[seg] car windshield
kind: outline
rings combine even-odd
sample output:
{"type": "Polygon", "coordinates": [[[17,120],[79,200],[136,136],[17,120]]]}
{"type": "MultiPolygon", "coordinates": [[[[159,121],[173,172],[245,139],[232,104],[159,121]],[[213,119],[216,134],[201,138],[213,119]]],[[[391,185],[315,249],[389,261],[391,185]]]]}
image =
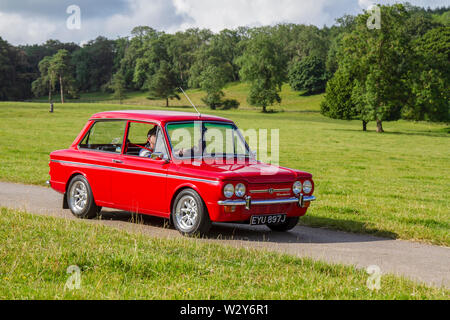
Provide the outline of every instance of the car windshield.
{"type": "Polygon", "coordinates": [[[173,155],[178,158],[216,157],[249,157],[250,151],[243,137],[237,128],[232,123],[218,122],[211,122],[191,121],[193,122],[175,123],[167,124],[167,130],[173,155]]]}

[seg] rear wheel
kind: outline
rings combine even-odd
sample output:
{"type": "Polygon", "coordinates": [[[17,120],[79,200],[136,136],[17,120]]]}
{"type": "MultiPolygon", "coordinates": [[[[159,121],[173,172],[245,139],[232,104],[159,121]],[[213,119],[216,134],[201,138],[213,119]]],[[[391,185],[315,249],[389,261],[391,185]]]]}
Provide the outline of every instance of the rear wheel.
{"type": "Polygon", "coordinates": [[[69,185],[67,193],[67,201],[69,208],[75,217],[83,219],[91,219],[97,217],[101,210],[101,207],[98,207],[95,203],[91,188],[86,178],[82,175],[78,175],[72,179],[69,185]]]}
{"type": "Polygon", "coordinates": [[[284,223],[276,224],[267,224],[268,227],[273,231],[281,232],[285,232],[291,230],[296,227],[299,221],[299,217],[296,217],[292,218],[287,218],[287,219],[284,223]]]}
{"type": "Polygon", "coordinates": [[[203,201],[197,192],[191,189],[186,189],[179,193],[174,202],[172,210],[172,218],[175,228],[182,234],[188,236],[195,236],[197,235],[202,236],[208,234],[212,224],[208,213],[203,201]]]}

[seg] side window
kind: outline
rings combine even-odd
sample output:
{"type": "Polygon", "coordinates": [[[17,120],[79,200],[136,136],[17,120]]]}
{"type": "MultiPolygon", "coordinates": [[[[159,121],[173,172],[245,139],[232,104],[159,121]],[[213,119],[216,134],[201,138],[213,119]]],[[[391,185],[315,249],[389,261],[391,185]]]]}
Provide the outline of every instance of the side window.
{"type": "Polygon", "coordinates": [[[92,127],[80,144],[79,147],[85,149],[95,150],[118,153],[121,153],[123,140],[125,129],[126,121],[97,121],[92,127]]]}
{"type": "Polygon", "coordinates": [[[164,137],[160,128],[156,125],[146,123],[130,122],[130,125],[128,131],[126,154],[129,155],[145,157],[150,157],[152,153],[160,152],[166,155],[168,154],[165,144],[164,137]]]}

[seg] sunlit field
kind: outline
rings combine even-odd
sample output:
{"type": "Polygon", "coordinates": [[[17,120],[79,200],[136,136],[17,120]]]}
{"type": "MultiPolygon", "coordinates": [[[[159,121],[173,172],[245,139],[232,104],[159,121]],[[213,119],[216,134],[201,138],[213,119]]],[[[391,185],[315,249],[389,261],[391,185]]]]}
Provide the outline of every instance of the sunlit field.
{"type": "MultiPolygon", "coordinates": [[[[301,97],[285,88],[286,97],[282,105],[273,108],[284,111],[264,115],[258,110],[245,109],[245,103],[241,100],[243,109],[226,111],[212,111],[201,107],[202,112],[226,117],[234,120],[241,129],[280,129],[280,165],[311,172],[315,177],[317,202],[313,203],[306,217],[301,220],[301,224],[318,227],[326,227],[354,232],[367,233],[393,238],[416,240],[442,245],[449,245],[450,197],[450,142],[449,127],[442,124],[403,122],[384,123],[386,134],[377,134],[373,123],[369,124],[369,132],[363,132],[360,121],[341,121],[328,119],[318,113],[321,96],[301,97]]],[[[139,101],[145,101],[147,105],[120,105],[112,101],[105,103],[79,103],[55,104],[55,113],[50,115],[48,103],[0,103],[0,163],[0,180],[42,185],[48,178],[49,153],[54,150],[67,148],[72,142],[92,114],[102,111],[124,109],[163,109],[164,101],[150,101],[141,97],[139,101]]],[[[229,96],[239,98],[244,85],[233,84],[234,88],[229,96]]],[[[183,99],[178,107],[169,110],[193,111],[183,99]]],[[[202,93],[194,91],[189,92],[195,102],[200,99],[202,93]]]]}

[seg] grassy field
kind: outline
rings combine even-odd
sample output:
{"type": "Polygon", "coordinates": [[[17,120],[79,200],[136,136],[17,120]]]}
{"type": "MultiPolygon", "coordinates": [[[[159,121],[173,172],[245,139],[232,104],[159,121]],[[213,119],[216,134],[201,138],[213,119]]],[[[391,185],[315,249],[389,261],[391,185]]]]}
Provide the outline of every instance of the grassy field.
{"type": "MultiPolygon", "coordinates": [[[[285,84],[282,89],[281,96],[283,101],[281,105],[276,105],[268,110],[287,111],[297,111],[300,109],[304,112],[320,110],[320,103],[323,99],[323,95],[302,96],[297,92],[293,91],[289,85],[285,84]]],[[[241,110],[259,110],[258,108],[249,105],[247,101],[247,97],[249,90],[249,85],[245,83],[228,83],[224,89],[225,99],[235,99],[239,101],[241,110]]],[[[128,92],[126,99],[122,100],[124,105],[150,106],[157,107],[166,107],[166,100],[149,100],[147,92],[128,92]]],[[[67,101],[77,103],[98,103],[119,104],[119,101],[113,98],[113,94],[107,93],[97,93],[90,93],[82,94],[80,99],[72,100],[67,101]]],[[[195,105],[204,108],[206,107],[202,99],[206,94],[199,89],[187,90],[187,93],[195,105]]],[[[184,108],[193,110],[188,100],[180,93],[180,100],[170,100],[169,104],[171,107],[184,108]]],[[[43,97],[32,101],[45,103],[48,101],[48,97],[43,97]]]]}
{"type": "Polygon", "coordinates": [[[368,274],[351,267],[332,265],[261,251],[234,248],[207,243],[193,239],[161,240],[109,228],[98,224],[26,214],[1,208],[0,220],[0,299],[196,299],[224,299],[229,300],[252,299],[286,299],[290,300],[303,299],[448,299],[450,292],[444,289],[431,288],[389,275],[384,275],[381,280],[381,290],[371,292],[367,287],[368,274]],[[67,272],[68,267],[75,265],[81,269],[80,290],[65,289],[66,282],[70,276],[67,272]]]}
{"type": "MultiPolygon", "coordinates": [[[[317,112],[321,96],[301,97],[297,95],[285,100],[289,107],[278,107],[288,111],[269,114],[264,114],[253,110],[211,111],[203,108],[202,111],[232,119],[243,129],[255,128],[280,129],[280,157],[281,165],[311,172],[315,176],[317,202],[313,204],[306,217],[301,220],[301,224],[403,239],[416,240],[441,245],[450,245],[450,144],[449,127],[441,124],[402,122],[384,123],[386,134],[376,134],[374,124],[369,124],[369,132],[362,132],[360,121],[338,121],[325,118],[317,112]]],[[[0,128],[0,180],[43,185],[48,178],[48,155],[51,151],[68,147],[92,114],[101,111],[123,109],[143,109],[162,108],[136,105],[129,105],[84,103],[56,104],[56,113],[48,114],[48,104],[30,103],[6,103],[0,103],[0,118],[2,122],[0,128]]],[[[232,85],[235,98],[244,93],[244,85],[232,85]]],[[[184,110],[183,106],[171,110],[184,110]]],[[[153,100],[146,103],[153,105],[153,100]]]]}

